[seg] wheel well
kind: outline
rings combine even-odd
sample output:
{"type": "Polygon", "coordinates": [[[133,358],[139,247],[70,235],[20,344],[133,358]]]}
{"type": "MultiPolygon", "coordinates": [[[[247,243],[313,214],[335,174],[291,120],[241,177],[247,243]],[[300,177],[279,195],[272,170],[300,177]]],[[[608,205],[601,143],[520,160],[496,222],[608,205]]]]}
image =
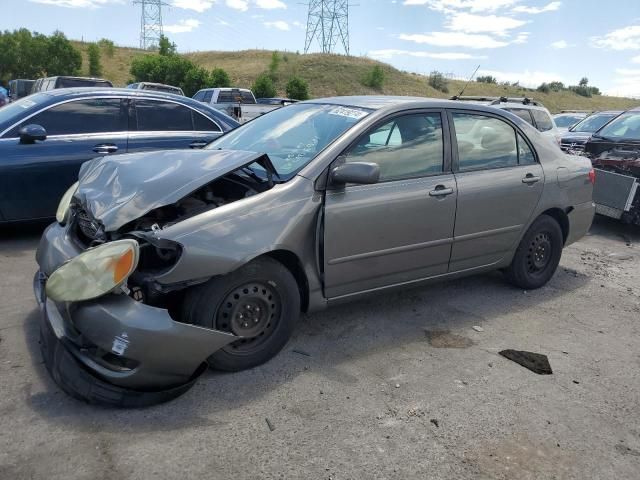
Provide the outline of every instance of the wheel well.
{"type": "Polygon", "coordinates": [[[291,272],[295,279],[300,293],[301,305],[301,309],[304,313],[307,311],[309,302],[309,288],[307,278],[301,263],[296,254],[286,250],[276,250],[264,254],[281,263],[291,272]]]}
{"type": "Polygon", "coordinates": [[[547,215],[553,218],[557,221],[561,228],[563,236],[563,244],[566,243],[569,233],[569,221],[567,213],[571,211],[571,207],[565,211],[559,208],[553,208],[545,211],[541,214],[547,215]]]}

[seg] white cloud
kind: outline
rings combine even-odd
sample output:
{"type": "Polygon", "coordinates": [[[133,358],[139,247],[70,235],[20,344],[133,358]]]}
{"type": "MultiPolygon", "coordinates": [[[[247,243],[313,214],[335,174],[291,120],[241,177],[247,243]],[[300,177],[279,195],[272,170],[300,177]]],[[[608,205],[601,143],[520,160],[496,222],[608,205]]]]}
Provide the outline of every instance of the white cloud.
{"type": "Polygon", "coordinates": [[[520,85],[528,87],[538,87],[542,82],[562,81],[567,84],[565,79],[560,75],[552,72],[536,71],[532,71],[526,70],[522,72],[509,72],[490,70],[479,70],[477,74],[485,76],[487,75],[494,76],[498,81],[519,82],[520,85]]]}
{"type": "Polygon", "coordinates": [[[640,49],[640,25],[634,25],[612,31],[603,36],[596,37],[592,37],[591,40],[592,45],[599,48],[607,48],[615,50],[627,50],[640,49]]]}
{"type": "Polygon", "coordinates": [[[298,21],[293,21],[292,24],[294,26],[302,29],[306,28],[305,24],[302,23],[298,21]]]}
{"type": "Polygon", "coordinates": [[[422,58],[429,58],[447,60],[483,59],[488,58],[485,56],[475,56],[467,53],[451,52],[438,52],[438,53],[423,51],[412,51],[396,49],[384,49],[378,50],[369,51],[367,55],[373,58],[388,60],[398,56],[408,56],[422,58]]]}
{"type": "Polygon", "coordinates": [[[608,95],[625,96],[629,97],[640,98],[640,69],[629,69],[619,68],[615,70],[616,74],[617,74],[613,80],[614,86],[603,93],[608,95]]]}
{"type": "Polygon", "coordinates": [[[553,48],[558,49],[563,49],[575,46],[576,45],[571,44],[564,40],[561,40],[553,42],[549,45],[553,48]]]}
{"type": "Polygon", "coordinates": [[[201,13],[211,8],[215,2],[215,0],[173,0],[173,6],[177,7],[182,9],[191,10],[201,13]]]}
{"type": "Polygon", "coordinates": [[[557,1],[553,1],[543,7],[516,6],[513,10],[513,12],[521,13],[534,14],[539,14],[545,12],[554,11],[558,10],[561,6],[563,2],[557,1]]]}
{"type": "Polygon", "coordinates": [[[517,44],[521,44],[526,43],[530,34],[530,32],[519,32],[513,42],[511,43],[517,44]]]}
{"type": "Polygon", "coordinates": [[[29,0],[30,2],[48,5],[64,7],[71,8],[96,8],[110,3],[117,4],[123,3],[123,0],[29,0]]]}
{"type": "Polygon", "coordinates": [[[194,19],[188,19],[184,20],[179,20],[178,24],[168,25],[164,25],[163,28],[164,32],[173,33],[185,33],[190,32],[197,28],[201,25],[201,21],[194,19]]]}
{"type": "Polygon", "coordinates": [[[249,7],[249,4],[247,0],[226,0],[226,3],[227,7],[238,10],[243,11],[247,11],[249,7]]]}
{"type": "Polygon", "coordinates": [[[497,35],[503,36],[507,34],[509,30],[518,28],[527,23],[526,21],[520,20],[505,16],[487,15],[483,16],[466,13],[456,13],[449,18],[446,28],[456,31],[460,31],[468,33],[491,33],[497,35]]]}
{"type": "Polygon", "coordinates": [[[255,0],[255,3],[258,8],[265,9],[285,9],[287,8],[286,4],[279,0],[255,0]]]}
{"type": "Polygon", "coordinates": [[[631,62],[634,63],[639,63],[640,65],[640,55],[632,58],[631,57],[631,62]]]}
{"type": "Polygon", "coordinates": [[[477,34],[470,34],[454,32],[432,32],[429,34],[400,34],[398,39],[409,41],[420,44],[427,44],[440,47],[458,47],[478,49],[487,48],[498,48],[507,46],[510,42],[497,40],[487,35],[477,34]]]}
{"type": "Polygon", "coordinates": [[[264,25],[269,28],[275,28],[279,30],[286,31],[290,30],[290,28],[287,22],[280,20],[276,21],[270,21],[264,22],[264,25]]]}
{"type": "Polygon", "coordinates": [[[457,10],[468,10],[472,12],[488,12],[497,10],[514,5],[521,0],[405,0],[402,4],[407,6],[416,5],[423,5],[433,10],[451,13],[457,10]]]}

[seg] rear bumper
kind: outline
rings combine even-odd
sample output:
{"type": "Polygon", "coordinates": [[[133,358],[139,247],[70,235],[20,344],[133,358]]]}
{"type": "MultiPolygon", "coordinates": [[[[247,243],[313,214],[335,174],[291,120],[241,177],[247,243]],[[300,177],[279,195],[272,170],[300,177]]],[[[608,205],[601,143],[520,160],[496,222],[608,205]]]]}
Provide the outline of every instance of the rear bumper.
{"type": "Polygon", "coordinates": [[[591,202],[586,202],[573,207],[575,208],[568,214],[569,224],[569,234],[564,246],[566,246],[578,240],[587,234],[592,224],[595,213],[595,203],[591,202]]]}
{"type": "Polygon", "coordinates": [[[187,390],[204,369],[208,356],[237,339],[235,335],[173,321],[167,310],[143,304],[125,295],[110,294],[88,302],[57,304],[45,296],[47,274],[79,252],[68,241],[64,227],[52,225],[45,233],[38,249],[37,258],[41,268],[34,280],[34,292],[42,311],[41,325],[42,349],[46,365],[55,381],[68,393],[91,403],[107,403],[119,406],[144,406],[171,399],[187,390]]]}

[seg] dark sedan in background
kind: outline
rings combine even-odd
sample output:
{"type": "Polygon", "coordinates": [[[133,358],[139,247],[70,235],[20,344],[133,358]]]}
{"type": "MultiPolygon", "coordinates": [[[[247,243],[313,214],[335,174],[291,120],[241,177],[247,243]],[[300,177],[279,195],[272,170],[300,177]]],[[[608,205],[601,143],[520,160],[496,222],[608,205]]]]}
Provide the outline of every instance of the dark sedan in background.
{"type": "Polygon", "coordinates": [[[53,217],[61,196],[77,179],[81,163],[101,156],[144,151],[189,148],[201,148],[224,133],[238,126],[237,122],[223,113],[204,104],[186,97],[163,93],[129,89],[77,88],[55,90],[28,96],[0,109],[0,223],[53,217]]]}
{"type": "Polygon", "coordinates": [[[560,143],[561,149],[565,151],[580,151],[584,150],[585,143],[588,141],[592,134],[601,128],[610,121],[622,113],[622,111],[606,111],[596,112],[571,127],[562,137],[560,143]]]}

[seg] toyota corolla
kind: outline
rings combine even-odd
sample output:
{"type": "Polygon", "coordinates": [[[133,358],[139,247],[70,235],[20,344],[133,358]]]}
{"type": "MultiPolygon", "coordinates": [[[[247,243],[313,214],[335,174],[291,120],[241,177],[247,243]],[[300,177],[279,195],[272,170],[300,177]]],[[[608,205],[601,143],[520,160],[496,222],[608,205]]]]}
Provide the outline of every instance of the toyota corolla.
{"type": "Polygon", "coordinates": [[[78,180],[61,199],[56,221],[44,231],[37,253],[36,296],[42,308],[41,343],[46,365],[57,383],[68,393],[85,401],[122,406],[140,406],[171,399],[188,389],[207,366],[231,372],[254,367],[273,357],[288,341],[300,312],[312,311],[375,292],[500,269],[510,283],[527,290],[541,287],[554,275],[564,247],[582,237],[590,227],[594,213],[592,198],[594,173],[588,159],[569,156],[518,117],[493,107],[430,99],[403,97],[340,97],[301,102],[272,112],[220,137],[203,150],[137,153],[96,159],[83,164],[78,180]]]}

